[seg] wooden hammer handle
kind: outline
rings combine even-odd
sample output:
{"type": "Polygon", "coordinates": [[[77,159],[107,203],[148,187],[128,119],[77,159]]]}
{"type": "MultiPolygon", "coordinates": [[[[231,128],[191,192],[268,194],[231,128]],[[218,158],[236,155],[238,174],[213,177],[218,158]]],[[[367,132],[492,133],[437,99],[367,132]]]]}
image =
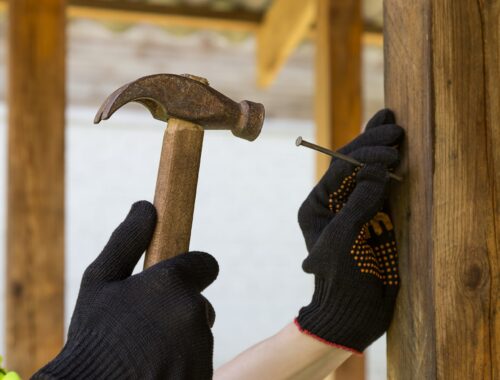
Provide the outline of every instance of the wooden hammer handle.
{"type": "Polygon", "coordinates": [[[145,258],[144,268],[147,268],[161,261],[188,251],[192,225],[204,131],[202,127],[189,122],[177,119],[170,119],[164,135],[162,150],[159,167],[154,202],[158,216],[156,228],[145,258]]]}

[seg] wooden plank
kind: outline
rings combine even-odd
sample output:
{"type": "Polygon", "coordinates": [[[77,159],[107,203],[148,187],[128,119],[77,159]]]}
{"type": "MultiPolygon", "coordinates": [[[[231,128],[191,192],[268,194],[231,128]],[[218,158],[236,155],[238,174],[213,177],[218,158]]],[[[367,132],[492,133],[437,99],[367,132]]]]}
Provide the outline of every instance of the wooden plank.
{"type": "Polygon", "coordinates": [[[181,4],[172,6],[140,2],[97,0],[69,0],[68,17],[88,18],[95,20],[153,24],[161,26],[179,26],[193,28],[244,31],[253,32],[258,28],[263,17],[262,13],[242,10],[218,11],[209,6],[200,5],[196,6],[181,4]]]}
{"type": "MultiPolygon", "coordinates": [[[[315,92],[316,140],[319,144],[335,150],[356,136],[360,131],[362,120],[361,63],[361,41],[363,28],[361,10],[361,2],[357,0],[348,2],[328,0],[318,0],[318,7],[316,49],[316,87],[315,92]]],[[[320,177],[329,165],[329,157],[322,155],[318,155],[317,162],[317,173],[320,177]]]]}
{"type": "Polygon", "coordinates": [[[35,370],[55,356],[63,345],[64,315],[63,291],[64,283],[64,119],[65,97],[65,0],[12,0],[9,4],[9,77],[8,190],[7,243],[7,354],[8,366],[18,371],[23,378],[28,378],[35,370]]]}
{"type": "Polygon", "coordinates": [[[408,142],[404,164],[406,181],[397,187],[393,206],[401,254],[400,266],[402,286],[388,340],[388,370],[390,379],[498,379],[499,275],[498,259],[499,177],[500,151],[497,144],[500,138],[497,126],[500,109],[498,86],[500,78],[498,64],[500,44],[498,29],[500,22],[500,1],[468,2],[418,0],[412,3],[402,0],[385,0],[386,104],[397,112],[398,121],[407,129],[408,142]]]}
{"type": "Polygon", "coordinates": [[[500,282],[500,259],[499,255],[500,239],[500,148],[500,129],[497,124],[500,119],[500,86],[498,85],[500,77],[500,27],[500,1],[482,3],[479,9],[482,21],[482,33],[484,41],[484,72],[486,81],[485,90],[486,112],[485,116],[488,121],[486,134],[489,136],[487,148],[488,153],[489,173],[493,173],[493,202],[495,234],[496,254],[489,256],[491,272],[491,302],[489,314],[491,328],[490,332],[491,372],[494,379],[500,378],[500,329],[500,298],[499,294],[500,282]]]}
{"type": "Polygon", "coordinates": [[[267,11],[261,26],[257,34],[257,77],[258,85],[262,87],[267,87],[272,83],[280,69],[297,46],[302,42],[309,31],[315,18],[317,0],[275,0],[267,11]]]}
{"type": "MultiPolygon", "coordinates": [[[[329,148],[336,149],[353,139],[360,132],[362,120],[361,61],[361,52],[363,25],[360,0],[349,1],[317,0],[316,40],[316,92],[315,103],[316,125],[316,140],[318,144],[329,148]]],[[[361,380],[365,378],[364,358],[351,357],[332,375],[328,379],[338,379],[361,380]]],[[[330,160],[326,155],[317,155],[317,178],[321,177],[328,167],[330,160]]]]}
{"type": "Polygon", "coordinates": [[[428,312],[433,309],[432,238],[432,155],[431,127],[430,56],[430,48],[425,38],[430,29],[430,6],[427,0],[421,0],[403,3],[399,0],[385,0],[384,18],[385,26],[384,34],[385,54],[385,91],[386,105],[396,112],[398,123],[406,127],[407,141],[411,141],[411,145],[405,148],[408,157],[404,157],[399,169],[403,174],[405,181],[394,186],[392,196],[394,200],[392,208],[396,226],[397,240],[400,253],[399,268],[402,280],[393,322],[388,333],[388,378],[395,379],[434,379],[436,371],[435,354],[435,327],[433,321],[433,312],[428,312]]]}

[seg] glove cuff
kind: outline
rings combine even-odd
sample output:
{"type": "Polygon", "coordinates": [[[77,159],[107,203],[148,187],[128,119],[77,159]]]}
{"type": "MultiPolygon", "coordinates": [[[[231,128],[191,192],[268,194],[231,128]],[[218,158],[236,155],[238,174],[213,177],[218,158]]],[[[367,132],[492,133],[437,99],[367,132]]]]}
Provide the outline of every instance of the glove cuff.
{"type": "Polygon", "coordinates": [[[382,305],[377,301],[377,297],[373,297],[353,287],[346,289],[327,282],[321,279],[316,279],[315,290],[311,303],[301,309],[295,323],[300,331],[322,342],[360,355],[367,347],[385,332],[389,324],[386,320],[382,305]]]}
{"type": "Polygon", "coordinates": [[[42,368],[32,376],[31,380],[48,380],[98,378],[105,378],[109,380],[128,379],[139,378],[137,374],[132,372],[132,366],[126,364],[125,360],[119,357],[112,343],[97,334],[87,331],[80,331],[70,338],[62,350],[57,357],[42,368]]]}
{"type": "Polygon", "coordinates": [[[359,356],[363,356],[363,352],[360,352],[354,349],[335,343],[331,342],[320,337],[302,327],[299,322],[298,317],[294,319],[294,323],[300,332],[311,337],[316,340],[326,345],[330,346],[347,351],[359,356]]]}

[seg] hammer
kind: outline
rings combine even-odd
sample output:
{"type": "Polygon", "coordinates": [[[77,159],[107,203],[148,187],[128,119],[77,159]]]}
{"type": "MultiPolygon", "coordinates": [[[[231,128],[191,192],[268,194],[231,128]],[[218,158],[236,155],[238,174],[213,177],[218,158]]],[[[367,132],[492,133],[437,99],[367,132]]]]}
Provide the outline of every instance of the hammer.
{"type": "Polygon", "coordinates": [[[190,75],[158,74],[140,78],[119,88],[106,99],[95,116],[94,123],[109,119],[115,111],[130,102],[138,102],[147,108],[154,118],[168,123],[164,135],[157,180],[154,201],[158,216],[156,228],[146,254],[144,267],[147,268],[161,261],[188,251],[191,233],[204,130],[231,130],[235,136],[251,141],[255,140],[260,134],[264,120],[265,110],[262,104],[246,101],[237,103],[210,87],[206,79],[190,75]]]}

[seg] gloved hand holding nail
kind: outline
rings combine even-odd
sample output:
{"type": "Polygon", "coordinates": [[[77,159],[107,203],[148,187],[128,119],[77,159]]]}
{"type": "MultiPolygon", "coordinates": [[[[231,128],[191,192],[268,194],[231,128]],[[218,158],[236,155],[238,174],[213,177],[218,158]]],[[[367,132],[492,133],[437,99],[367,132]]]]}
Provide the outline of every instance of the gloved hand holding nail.
{"type": "Polygon", "coordinates": [[[404,135],[403,129],[396,125],[392,111],[382,110],[371,119],[364,133],[339,151],[365,164],[361,168],[334,157],[328,170],[301,206],[299,212],[299,222],[308,250],[308,256],[303,263],[304,270],[315,275],[315,290],[311,303],[300,310],[296,323],[302,331],[328,343],[357,352],[361,352],[388,329],[399,285],[399,278],[397,266],[397,251],[393,226],[387,204],[390,180],[388,173],[399,164],[398,146],[404,135]]]}

